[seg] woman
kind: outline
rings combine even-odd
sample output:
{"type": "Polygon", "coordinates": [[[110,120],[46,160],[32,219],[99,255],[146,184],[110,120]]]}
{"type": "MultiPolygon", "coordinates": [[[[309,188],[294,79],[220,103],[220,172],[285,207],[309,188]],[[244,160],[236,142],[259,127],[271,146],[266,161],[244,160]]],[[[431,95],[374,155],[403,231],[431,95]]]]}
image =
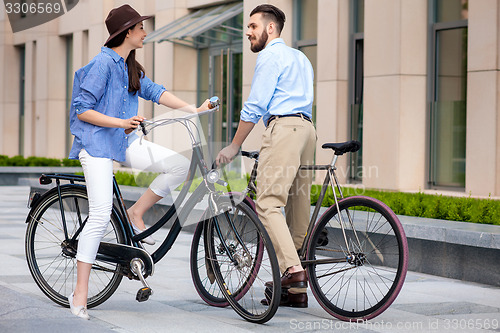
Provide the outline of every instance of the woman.
{"type": "MultiPolygon", "coordinates": [[[[138,136],[133,132],[144,118],[137,115],[139,97],[176,109],[183,109],[190,112],[197,112],[208,109],[208,99],[197,109],[166,91],[164,87],[154,83],[144,75],[144,69],[135,59],[135,49],[143,47],[143,41],[146,36],[142,22],[151,16],[142,16],[127,4],[110,11],[106,23],[110,36],[97,56],[87,65],[75,73],[70,118],[71,131],[75,137],[69,158],[80,159],[86,180],[89,203],[89,217],[79,239],[77,258],[77,282],[75,290],[68,298],[72,314],[85,319],[89,319],[86,307],[90,272],[97,253],[98,247],[109,222],[113,199],[112,181],[113,177],[113,161],[120,162],[128,166],[141,167],[149,171],[161,173],[142,196],[128,211],[129,216],[136,233],[146,229],[142,217],[149,208],[185,180],[189,162],[185,157],[167,149],[144,140],[135,140],[138,136]],[[157,162],[151,161],[152,156],[157,162]]],[[[150,245],[155,243],[150,236],[142,241],[150,245]]]]}

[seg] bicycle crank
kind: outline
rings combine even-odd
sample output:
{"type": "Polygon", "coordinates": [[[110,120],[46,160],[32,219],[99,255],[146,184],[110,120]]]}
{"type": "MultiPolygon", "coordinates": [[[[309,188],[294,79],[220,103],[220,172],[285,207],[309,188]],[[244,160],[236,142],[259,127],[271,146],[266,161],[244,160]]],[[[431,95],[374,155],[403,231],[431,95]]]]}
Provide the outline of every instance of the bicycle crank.
{"type": "Polygon", "coordinates": [[[146,281],[143,275],[144,264],[141,259],[137,258],[135,258],[131,260],[130,265],[132,272],[137,275],[144,287],[139,289],[136,296],[136,300],[139,302],[147,301],[149,298],[153,293],[152,289],[150,287],[146,281]]]}

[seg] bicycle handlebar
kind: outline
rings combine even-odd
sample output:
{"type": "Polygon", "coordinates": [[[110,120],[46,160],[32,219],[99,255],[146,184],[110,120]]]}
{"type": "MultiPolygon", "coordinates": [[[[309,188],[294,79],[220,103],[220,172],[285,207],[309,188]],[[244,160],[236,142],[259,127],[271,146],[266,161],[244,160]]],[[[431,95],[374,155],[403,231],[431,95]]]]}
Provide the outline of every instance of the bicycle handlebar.
{"type": "Polygon", "coordinates": [[[157,126],[167,125],[171,123],[177,122],[190,119],[194,117],[200,116],[205,114],[214,112],[219,110],[220,104],[220,99],[216,96],[214,96],[209,99],[209,103],[208,105],[210,109],[195,113],[192,113],[181,117],[161,120],[159,121],[155,121],[143,120],[140,124],[141,130],[144,135],[147,135],[151,129],[157,126]],[[153,126],[149,131],[146,127],[148,126],[153,126]]]}
{"type": "Polygon", "coordinates": [[[251,159],[257,160],[259,156],[259,151],[244,151],[242,150],[241,152],[242,156],[247,157],[251,159]]]}

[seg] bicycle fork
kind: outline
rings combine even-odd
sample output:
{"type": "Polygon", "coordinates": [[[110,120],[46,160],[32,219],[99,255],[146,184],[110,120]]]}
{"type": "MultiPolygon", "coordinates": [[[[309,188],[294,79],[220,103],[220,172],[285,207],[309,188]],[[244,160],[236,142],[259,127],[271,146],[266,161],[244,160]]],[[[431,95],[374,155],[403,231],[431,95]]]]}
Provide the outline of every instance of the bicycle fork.
{"type": "MultiPolygon", "coordinates": [[[[209,205],[213,215],[214,219],[214,226],[215,230],[221,241],[219,252],[227,254],[229,259],[234,265],[235,267],[240,268],[247,266],[251,263],[252,259],[250,253],[245,244],[241,238],[237,230],[230,213],[227,211],[221,210],[214,197],[215,193],[211,193],[209,200],[209,205]],[[235,246],[227,244],[224,236],[219,224],[218,219],[219,214],[224,214],[229,222],[229,226],[228,233],[232,231],[233,235],[234,233],[236,243],[241,246],[243,254],[242,256],[235,253],[235,246]]],[[[237,215],[237,211],[233,212],[235,219],[237,215]]]]}

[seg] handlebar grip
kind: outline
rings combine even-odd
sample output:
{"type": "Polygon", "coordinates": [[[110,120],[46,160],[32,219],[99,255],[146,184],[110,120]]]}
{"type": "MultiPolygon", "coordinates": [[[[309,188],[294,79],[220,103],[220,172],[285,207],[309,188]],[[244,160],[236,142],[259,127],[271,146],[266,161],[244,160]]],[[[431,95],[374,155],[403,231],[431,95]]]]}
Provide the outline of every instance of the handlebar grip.
{"type": "Polygon", "coordinates": [[[214,96],[209,99],[209,108],[215,108],[219,106],[220,106],[220,99],[216,96],[214,96]]]}
{"type": "Polygon", "coordinates": [[[146,127],[145,126],[144,122],[140,122],[141,129],[143,134],[146,135],[147,135],[146,127]]]}
{"type": "Polygon", "coordinates": [[[259,156],[259,151],[244,151],[242,150],[241,152],[242,156],[257,160],[259,156]]]}

